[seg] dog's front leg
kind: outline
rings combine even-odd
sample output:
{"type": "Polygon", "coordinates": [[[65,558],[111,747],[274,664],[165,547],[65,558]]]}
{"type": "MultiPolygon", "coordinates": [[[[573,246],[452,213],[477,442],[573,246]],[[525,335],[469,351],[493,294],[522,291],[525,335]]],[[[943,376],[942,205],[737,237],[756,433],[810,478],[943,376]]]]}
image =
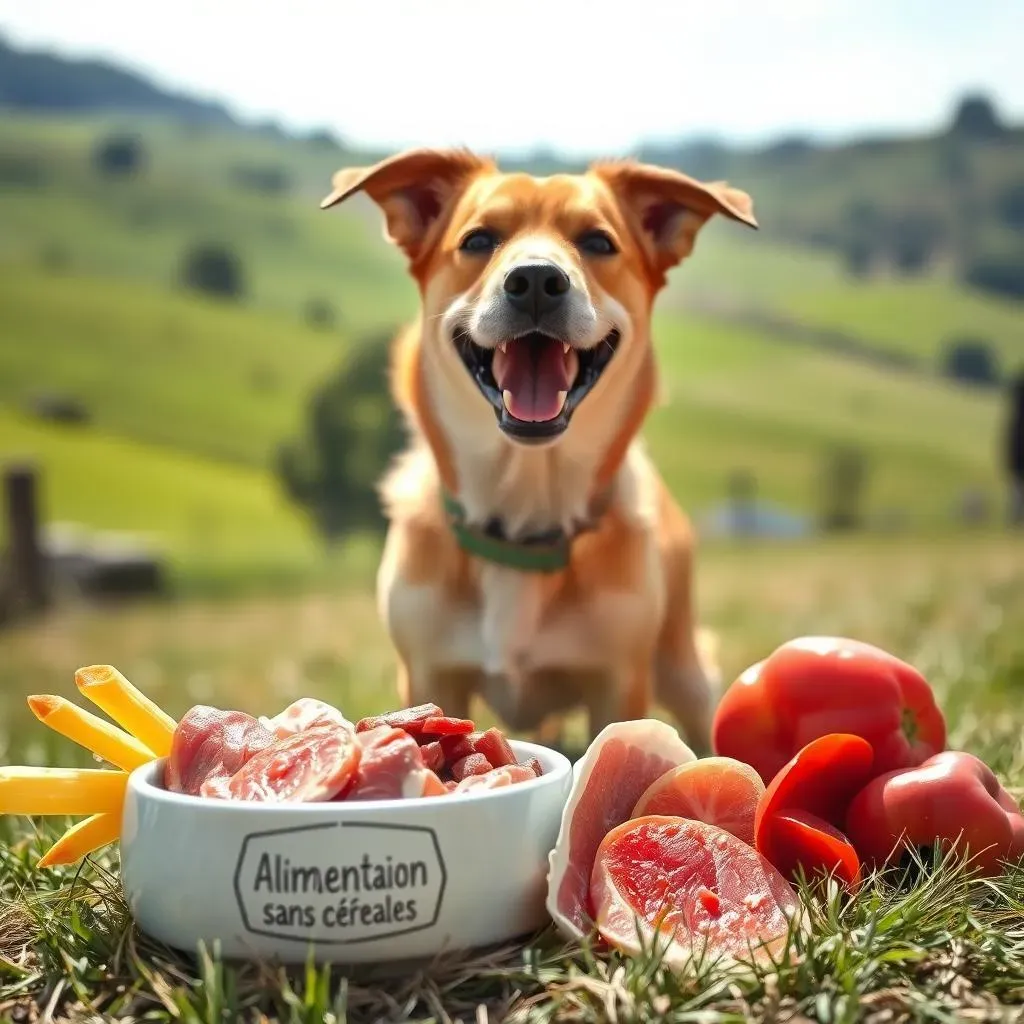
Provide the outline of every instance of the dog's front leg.
{"type": "Polygon", "coordinates": [[[549,701],[539,689],[524,680],[499,673],[488,673],[482,677],[481,695],[492,712],[511,730],[521,732],[531,732],[539,728],[552,711],[549,701]]]}
{"type": "Polygon", "coordinates": [[[398,658],[397,690],[399,699],[405,707],[434,702],[449,716],[469,718],[471,697],[478,684],[480,673],[473,665],[477,659],[471,624],[449,598],[441,585],[429,581],[410,583],[402,573],[403,534],[400,530],[392,529],[387,540],[378,577],[378,608],[398,658]]]}
{"type": "Polygon", "coordinates": [[[406,663],[400,662],[398,677],[398,694],[403,706],[410,707],[431,702],[439,706],[447,716],[458,718],[469,718],[472,695],[479,685],[479,674],[473,670],[423,668],[418,672],[411,670],[406,663]]]}
{"type": "Polygon", "coordinates": [[[588,696],[589,738],[591,742],[603,728],[615,722],[642,719],[651,716],[653,683],[650,651],[645,650],[643,654],[613,670],[610,685],[593,689],[588,696]]]}

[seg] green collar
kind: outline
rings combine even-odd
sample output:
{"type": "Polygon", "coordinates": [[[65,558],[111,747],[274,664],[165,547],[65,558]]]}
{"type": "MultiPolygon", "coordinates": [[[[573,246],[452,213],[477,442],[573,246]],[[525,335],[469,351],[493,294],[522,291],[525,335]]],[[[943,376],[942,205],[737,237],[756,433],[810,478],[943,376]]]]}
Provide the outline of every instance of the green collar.
{"type": "Polygon", "coordinates": [[[512,541],[502,534],[500,524],[496,520],[483,529],[466,524],[464,510],[456,498],[444,490],[443,500],[450,527],[460,547],[469,554],[488,561],[525,572],[551,573],[565,569],[569,563],[573,538],[560,529],[512,541]]]}

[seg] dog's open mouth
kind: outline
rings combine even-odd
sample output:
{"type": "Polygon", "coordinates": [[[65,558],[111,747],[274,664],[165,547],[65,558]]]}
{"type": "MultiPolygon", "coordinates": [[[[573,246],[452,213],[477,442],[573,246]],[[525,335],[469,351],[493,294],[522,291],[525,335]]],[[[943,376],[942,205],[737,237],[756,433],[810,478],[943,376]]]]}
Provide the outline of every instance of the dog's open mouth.
{"type": "Polygon", "coordinates": [[[553,438],[565,430],[575,409],[596,383],[614,355],[620,338],[619,332],[614,329],[593,349],[581,350],[543,333],[531,332],[490,349],[476,345],[467,333],[460,331],[454,336],[457,350],[480,390],[494,408],[501,429],[518,440],[539,442],[553,438]]]}

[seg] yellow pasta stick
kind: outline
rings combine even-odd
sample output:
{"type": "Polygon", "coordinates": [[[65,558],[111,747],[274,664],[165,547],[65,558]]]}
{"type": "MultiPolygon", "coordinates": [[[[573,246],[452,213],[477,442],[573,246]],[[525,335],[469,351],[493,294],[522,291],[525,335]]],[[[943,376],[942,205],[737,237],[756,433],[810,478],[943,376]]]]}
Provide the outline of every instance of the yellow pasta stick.
{"type": "Polygon", "coordinates": [[[164,757],[170,753],[173,734],[177,723],[152,701],[146,697],[115,668],[108,665],[97,665],[78,669],[75,674],[75,681],[80,691],[119,725],[139,740],[158,757],[164,757]]]}
{"type": "Polygon", "coordinates": [[[23,815],[58,815],[79,816],[113,812],[120,813],[129,776],[126,772],[118,770],[0,766],[0,814],[23,815]]]}
{"type": "Polygon", "coordinates": [[[79,744],[112,764],[129,772],[154,759],[156,755],[139,740],[95,715],[58,696],[46,695],[28,696],[28,703],[32,711],[41,722],[53,730],[79,744]]]}
{"type": "Polygon", "coordinates": [[[69,829],[64,834],[46,853],[37,864],[41,868],[71,864],[79,860],[88,854],[117,840],[120,834],[121,818],[118,813],[109,812],[94,815],[79,822],[69,829]]]}

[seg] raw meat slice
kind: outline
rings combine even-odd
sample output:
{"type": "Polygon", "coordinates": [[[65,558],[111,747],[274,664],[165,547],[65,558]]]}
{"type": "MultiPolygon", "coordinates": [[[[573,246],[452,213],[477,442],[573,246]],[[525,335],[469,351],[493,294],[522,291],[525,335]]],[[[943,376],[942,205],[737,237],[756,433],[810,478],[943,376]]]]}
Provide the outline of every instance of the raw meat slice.
{"type": "Polygon", "coordinates": [[[230,778],[254,755],[274,743],[274,736],[255,718],[240,711],[220,709],[199,704],[186,712],[174,730],[171,749],[164,767],[164,785],[168,790],[194,795],[200,795],[203,784],[209,780],[230,778]]]}
{"type": "Polygon", "coordinates": [[[451,775],[456,781],[460,781],[470,776],[477,775],[482,775],[492,770],[493,766],[483,754],[473,753],[454,763],[451,768],[451,775]]]}
{"type": "Polygon", "coordinates": [[[461,759],[477,752],[475,746],[475,740],[480,737],[483,733],[473,733],[469,735],[461,735],[443,736],[438,740],[444,753],[446,762],[450,765],[461,759]]]}
{"type": "Polygon", "coordinates": [[[318,725],[332,723],[342,725],[354,730],[354,727],[337,708],[314,698],[299,698],[273,718],[260,717],[259,722],[279,739],[318,725]]]}
{"type": "Polygon", "coordinates": [[[435,772],[428,769],[423,772],[423,788],[421,796],[426,797],[446,795],[448,791],[445,785],[435,772]]]}
{"type": "Polygon", "coordinates": [[[350,728],[336,724],[323,724],[279,740],[251,758],[231,778],[229,788],[232,799],[255,801],[319,802],[331,800],[349,784],[360,763],[361,748],[356,735],[350,728]]]}
{"type": "Polygon", "coordinates": [[[440,742],[434,741],[429,743],[421,744],[421,755],[425,766],[434,772],[441,772],[445,765],[445,754],[440,742]]]}
{"type": "Polygon", "coordinates": [[[383,725],[356,735],[361,751],[360,763],[351,787],[344,795],[344,800],[380,800],[418,797],[423,795],[428,771],[423,758],[422,749],[404,729],[383,725]]]}
{"type": "Polygon", "coordinates": [[[429,703],[410,708],[398,710],[381,715],[371,716],[360,720],[356,725],[357,732],[363,732],[385,725],[403,729],[412,735],[418,735],[422,730],[423,722],[430,718],[437,717],[443,717],[443,710],[434,704],[429,703]]]}
{"type": "Polygon", "coordinates": [[[581,939],[590,927],[589,893],[590,877],[598,847],[609,830],[627,820],[640,797],[649,786],[671,768],[695,760],[695,755],[670,725],[654,718],[611,723],[601,730],[575,765],[573,782],[562,816],[556,844],[549,856],[547,911],[561,932],[570,939],[581,939]]]}
{"type": "Polygon", "coordinates": [[[652,784],[639,799],[631,814],[632,818],[654,815],[678,816],[704,822],[724,829],[750,845],[754,845],[754,823],[758,802],[765,790],[761,777],[751,766],[728,757],[706,757],[671,769],[652,784]]]}
{"type": "Polygon", "coordinates": [[[692,958],[708,962],[758,959],[777,952],[788,938],[799,907],[796,893],[777,869],[751,847],[723,829],[694,820],[671,816],[652,815],[627,821],[610,831],[600,844],[592,873],[591,892],[599,933],[609,943],[632,955],[655,951],[670,967],[683,967],[692,958]]]}
{"type": "Polygon", "coordinates": [[[482,733],[473,741],[474,751],[483,754],[494,767],[516,764],[516,757],[514,751],[505,736],[496,728],[491,728],[482,733]]]}
{"type": "Polygon", "coordinates": [[[199,795],[205,798],[226,799],[232,799],[230,787],[230,776],[214,776],[203,782],[200,788],[199,795]]]}
{"type": "Polygon", "coordinates": [[[474,724],[472,720],[456,718],[445,716],[433,716],[424,720],[420,731],[422,735],[429,736],[468,735],[474,731],[474,724]]]}
{"type": "Polygon", "coordinates": [[[483,789],[492,789],[501,788],[514,784],[528,781],[536,777],[532,770],[521,765],[513,764],[493,768],[484,774],[465,776],[457,785],[454,792],[458,793],[483,789]]]}

